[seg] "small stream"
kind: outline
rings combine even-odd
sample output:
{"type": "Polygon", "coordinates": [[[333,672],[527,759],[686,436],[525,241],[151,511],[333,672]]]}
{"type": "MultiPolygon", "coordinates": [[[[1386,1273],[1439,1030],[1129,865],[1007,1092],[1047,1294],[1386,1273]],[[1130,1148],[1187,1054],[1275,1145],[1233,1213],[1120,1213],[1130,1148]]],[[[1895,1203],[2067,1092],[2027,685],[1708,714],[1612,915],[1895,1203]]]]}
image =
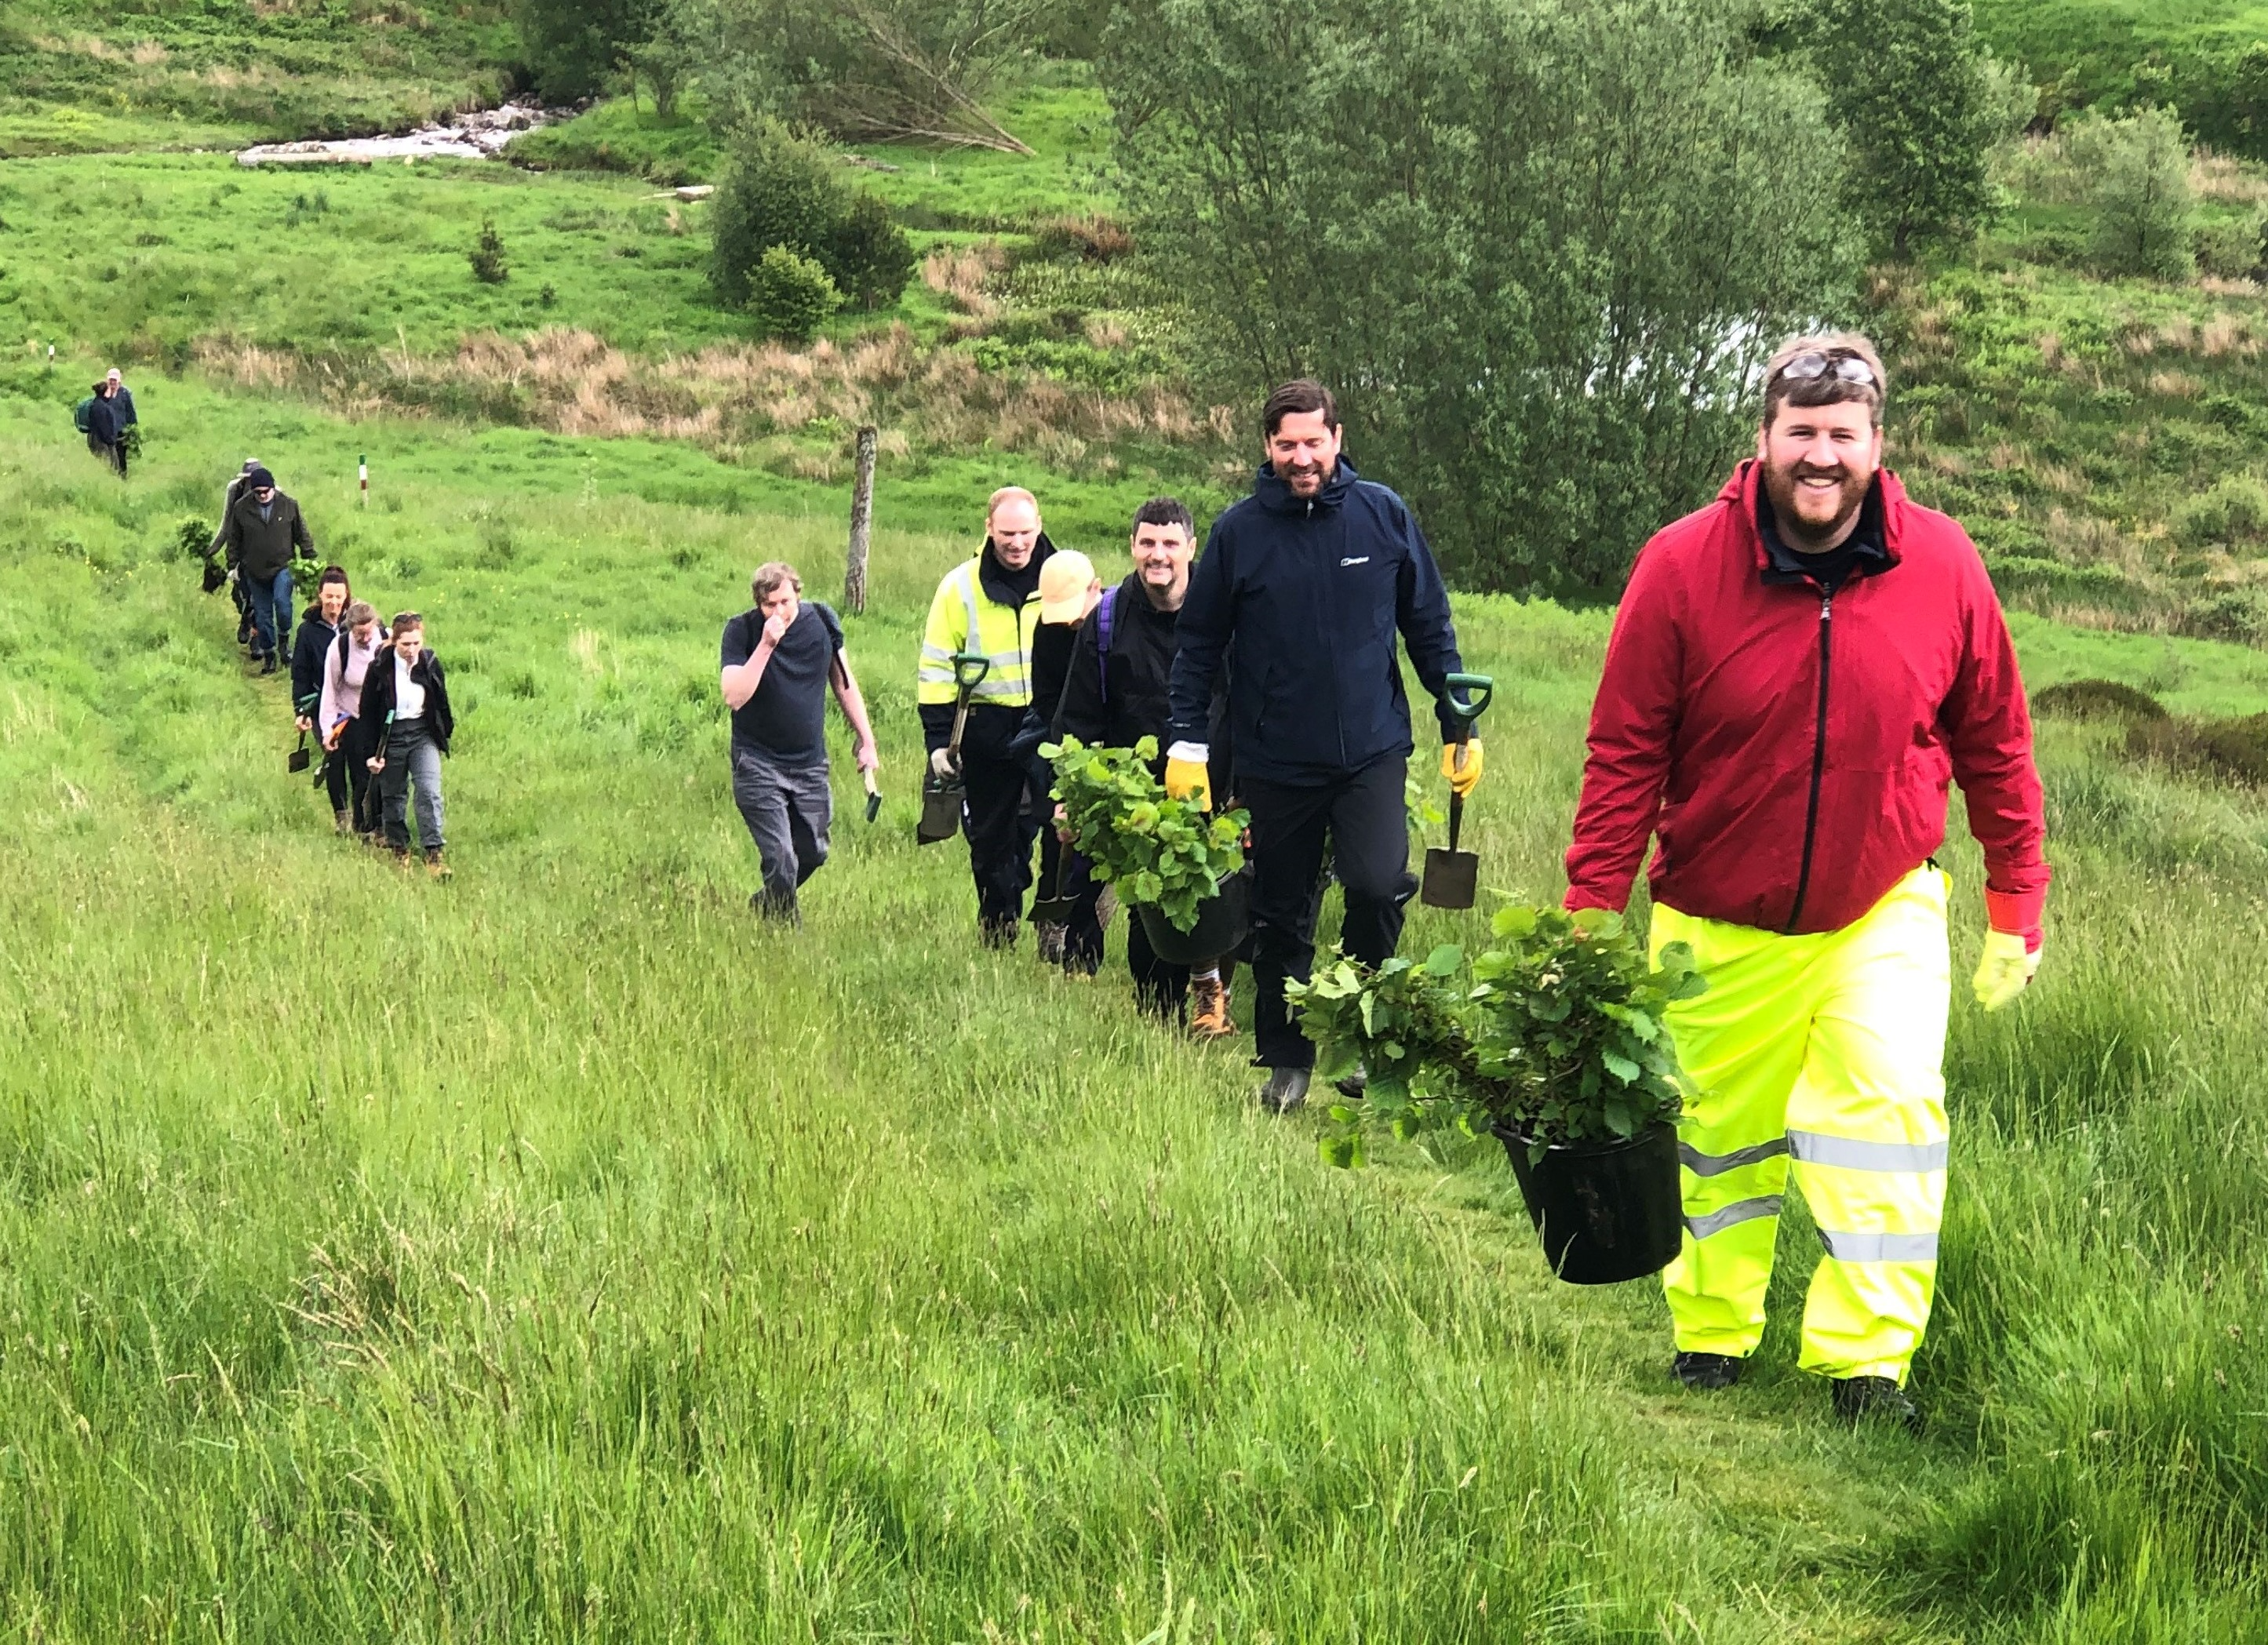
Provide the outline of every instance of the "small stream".
{"type": "Polygon", "coordinates": [[[403,134],[333,140],[313,140],[257,145],[238,152],[238,163],[247,165],[309,164],[366,164],[383,159],[451,158],[494,158],[519,133],[571,117],[580,110],[571,107],[547,108],[532,102],[509,102],[498,107],[452,116],[450,121],[403,134]]]}

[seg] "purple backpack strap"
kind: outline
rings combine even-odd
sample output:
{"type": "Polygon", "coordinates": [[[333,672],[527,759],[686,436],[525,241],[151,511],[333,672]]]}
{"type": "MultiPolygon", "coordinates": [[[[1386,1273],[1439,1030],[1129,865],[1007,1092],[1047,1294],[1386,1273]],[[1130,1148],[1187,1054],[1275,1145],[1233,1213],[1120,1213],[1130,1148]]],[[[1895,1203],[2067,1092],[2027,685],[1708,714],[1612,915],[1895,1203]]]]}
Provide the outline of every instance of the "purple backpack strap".
{"type": "Polygon", "coordinates": [[[1108,704],[1108,666],[1110,652],[1114,599],[1116,590],[1115,586],[1101,592],[1096,610],[1098,663],[1101,703],[1108,704]]]}

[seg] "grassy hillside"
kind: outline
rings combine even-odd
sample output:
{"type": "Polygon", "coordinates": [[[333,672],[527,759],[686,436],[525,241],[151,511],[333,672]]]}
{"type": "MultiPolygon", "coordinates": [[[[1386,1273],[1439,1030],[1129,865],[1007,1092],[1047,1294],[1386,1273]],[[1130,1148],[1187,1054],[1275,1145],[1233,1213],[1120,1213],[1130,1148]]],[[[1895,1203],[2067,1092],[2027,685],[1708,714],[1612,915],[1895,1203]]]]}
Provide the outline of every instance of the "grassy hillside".
{"type": "MultiPolygon", "coordinates": [[[[726,797],[713,644],[755,559],[788,553],[823,592],[838,576],[841,490],[755,477],[677,445],[364,423],[151,378],[143,415],[171,434],[128,487],[103,477],[39,400],[0,400],[0,885],[17,933],[1,979],[0,1355],[0,1614],[50,1639],[227,1630],[237,1639],[588,1632],[612,1637],[1156,1639],[2244,1640],[2264,1626],[2259,1435],[2263,1118],[2258,996],[2268,816],[2257,799],[2125,766],[2098,726],[2044,728],[2059,883],[2047,972],[2018,1012],[1954,1016],[1955,1186],[1940,1318],[1918,1373],[1937,1421],[1929,1441],[1841,1435],[1787,1362],[1807,1245],[1792,1229],[1764,1374],[1713,1400],[1668,1390],[1658,1293],[1557,1288],[1543,1274],[1500,1157],[1399,1157],[1362,1176],[1321,1167],[1309,1120],[1264,1122],[1235,1052],[1192,1048],[1133,1020],[1114,980],[1082,988],[975,947],[962,863],[912,844],[915,630],[930,582],[971,540],[943,503],[885,488],[873,612],[850,629],[881,727],[891,803],[875,828],[845,819],[799,936],[750,923],[754,862],[726,797]],[[245,450],[274,462],[367,595],[426,610],[464,709],[448,782],[456,882],[438,888],[332,841],[317,799],[284,773],[284,693],[233,663],[225,611],[163,547],[245,450]],[[377,507],[352,507],[352,456],[380,450],[377,507]]],[[[1491,887],[1551,895],[1604,619],[1479,599],[1458,607],[1471,657],[1503,681],[1478,827],[1491,887]]],[[[2258,656],[2190,641],[2095,638],[2029,619],[2020,632],[2035,680],[2111,672],[2203,710],[2268,702],[2258,656]]],[[[1965,891],[1955,963],[1966,974],[1981,916],[1965,891]]],[[[1422,911],[1412,944],[1458,935],[1468,920],[1422,911]]]]}
{"type": "Polygon", "coordinates": [[[0,10],[0,156],[104,151],[139,147],[207,147],[277,137],[352,135],[409,126],[452,110],[496,102],[517,44],[498,0],[418,5],[365,0],[148,0],[127,5],[89,4],[86,0],[9,0],[0,10]]]}

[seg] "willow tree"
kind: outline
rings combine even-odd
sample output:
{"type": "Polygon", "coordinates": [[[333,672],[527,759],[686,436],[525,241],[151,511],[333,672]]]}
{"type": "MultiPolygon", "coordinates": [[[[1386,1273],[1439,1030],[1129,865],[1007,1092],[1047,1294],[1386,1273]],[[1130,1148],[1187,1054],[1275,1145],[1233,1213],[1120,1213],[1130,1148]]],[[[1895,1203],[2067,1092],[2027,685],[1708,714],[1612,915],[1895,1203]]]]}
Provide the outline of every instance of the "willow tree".
{"type": "Polygon", "coordinates": [[[1250,395],[1271,380],[1312,371],[1342,393],[1354,459],[1409,494],[1445,558],[1471,584],[1611,599],[1638,544],[1653,527],[1705,498],[1749,437],[1756,370],[1780,334],[1849,305],[1857,259],[1838,201],[1845,151],[1808,78],[1751,50],[1742,7],[1697,0],[1355,0],[1320,11],[1293,11],[1267,0],[1134,0],[1107,36],[1099,65],[1118,120],[1118,151],[1142,243],[1199,317],[1219,373],[1250,395]]]}

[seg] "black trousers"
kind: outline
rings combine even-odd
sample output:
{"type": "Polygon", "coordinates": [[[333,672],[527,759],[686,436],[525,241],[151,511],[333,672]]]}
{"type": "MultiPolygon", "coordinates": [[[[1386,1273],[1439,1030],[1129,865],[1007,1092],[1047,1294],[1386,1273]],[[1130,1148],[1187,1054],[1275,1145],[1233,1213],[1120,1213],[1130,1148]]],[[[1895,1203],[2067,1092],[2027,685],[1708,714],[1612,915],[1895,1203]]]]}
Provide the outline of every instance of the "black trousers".
{"type": "Polygon", "coordinates": [[[1038,828],[1027,805],[1028,768],[1024,761],[1011,755],[985,759],[965,755],[966,809],[964,818],[981,923],[986,926],[1013,928],[1022,917],[1025,894],[1032,882],[1032,852],[1038,828]]]}
{"type": "Polygon", "coordinates": [[[1394,955],[1403,926],[1405,904],[1418,886],[1408,869],[1409,840],[1405,804],[1406,758],[1389,754],[1353,773],[1315,785],[1289,785],[1241,778],[1238,797],[1249,813],[1252,839],[1256,1063],[1269,1068],[1311,1068],[1315,1052],[1291,1017],[1284,991],[1286,981],[1307,980],[1312,966],[1326,840],[1345,897],[1340,944],[1350,956],[1374,966],[1394,955]]]}
{"type": "Polygon", "coordinates": [[[323,756],[320,774],[334,811],[348,811],[350,806],[349,759],[344,747],[345,738],[342,735],[340,748],[323,756]]]}
{"type": "Polygon", "coordinates": [[[364,722],[358,717],[349,720],[341,734],[336,759],[342,767],[350,796],[349,803],[354,830],[363,835],[377,834],[381,826],[380,801],[375,777],[369,770],[365,761],[378,752],[376,732],[364,730],[364,722]]]}

